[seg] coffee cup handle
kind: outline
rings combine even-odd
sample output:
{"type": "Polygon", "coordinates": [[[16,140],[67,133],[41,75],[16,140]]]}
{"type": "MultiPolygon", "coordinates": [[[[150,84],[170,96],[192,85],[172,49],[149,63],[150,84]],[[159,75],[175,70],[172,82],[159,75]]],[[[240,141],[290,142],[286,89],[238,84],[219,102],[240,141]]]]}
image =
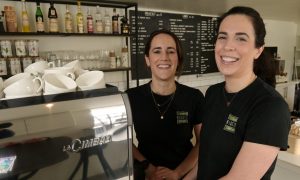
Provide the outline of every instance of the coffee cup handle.
{"type": "Polygon", "coordinates": [[[51,68],[54,68],[55,66],[55,62],[51,61],[53,62],[48,62],[48,66],[51,68]]]}
{"type": "Polygon", "coordinates": [[[73,79],[74,81],[75,77],[74,73],[69,72],[68,74],[67,72],[67,76],[73,79]]]}
{"type": "Polygon", "coordinates": [[[39,87],[36,91],[37,94],[41,92],[44,86],[44,81],[41,79],[43,78],[41,78],[37,76],[37,78],[36,76],[33,80],[33,83],[35,83],[35,81],[39,81],[40,86],[39,87]]]}

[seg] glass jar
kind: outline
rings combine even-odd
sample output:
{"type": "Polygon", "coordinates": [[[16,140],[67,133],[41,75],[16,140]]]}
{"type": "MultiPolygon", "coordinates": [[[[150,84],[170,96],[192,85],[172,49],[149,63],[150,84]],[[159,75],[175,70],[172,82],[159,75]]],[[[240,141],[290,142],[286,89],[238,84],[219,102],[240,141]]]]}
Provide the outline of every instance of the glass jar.
{"type": "Polygon", "coordinates": [[[26,44],[25,40],[15,40],[15,44],[16,56],[19,57],[25,57],[26,55],[26,44]]]}
{"type": "Polygon", "coordinates": [[[13,56],[12,49],[12,44],[10,40],[2,40],[0,41],[1,53],[2,57],[11,57],[13,56]]]}
{"type": "Polygon", "coordinates": [[[10,75],[15,75],[22,72],[21,69],[21,65],[20,58],[8,58],[9,66],[10,75]]]}
{"type": "Polygon", "coordinates": [[[39,51],[38,40],[29,40],[27,41],[28,51],[28,55],[31,57],[35,57],[39,56],[39,51]]]}
{"type": "Polygon", "coordinates": [[[8,75],[7,67],[6,58],[0,58],[0,76],[4,76],[8,75]]]}
{"type": "Polygon", "coordinates": [[[23,71],[24,71],[26,67],[27,67],[31,64],[33,63],[32,58],[30,57],[25,57],[23,58],[22,59],[22,65],[23,69],[22,67],[23,71]]]}

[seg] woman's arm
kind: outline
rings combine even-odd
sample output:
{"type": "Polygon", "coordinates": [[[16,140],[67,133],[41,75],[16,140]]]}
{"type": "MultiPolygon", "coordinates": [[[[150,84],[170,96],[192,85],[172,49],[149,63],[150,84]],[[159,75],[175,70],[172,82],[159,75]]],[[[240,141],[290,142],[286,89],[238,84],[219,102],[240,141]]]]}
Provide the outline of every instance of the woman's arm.
{"type": "Polygon", "coordinates": [[[237,156],[231,169],[227,175],[221,178],[221,180],[241,180],[239,179],[248,180],[257,180],[261,179],[266,172],[270,167],[275,159],[279,151],[279,147],[272,146],[260,144],[249,142],[244,142],[240,151],[237,156]]]}

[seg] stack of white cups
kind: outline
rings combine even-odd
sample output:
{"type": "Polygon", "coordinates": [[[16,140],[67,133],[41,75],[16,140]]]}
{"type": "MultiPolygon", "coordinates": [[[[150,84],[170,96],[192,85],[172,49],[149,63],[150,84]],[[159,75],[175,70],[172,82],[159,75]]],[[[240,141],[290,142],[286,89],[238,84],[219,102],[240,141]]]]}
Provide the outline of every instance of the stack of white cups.
{"type": "Polygon", "coordinates": [[[24,72],[13,76],[9,78],[3,82],[2,77],[0,80],[0,98],[3,98],[3,91],[5,95],[5,99],[9,99],[22,97],[35,96],[41,95],[43,93],[44,95],[57,94],[76,91],[77,85],[79,90],[87,90],[105,88],[104,73],[101,71],[90,71],[82,69],[78,60],[76,60],[69,63],[62,67],[54,67],[54,64],[43,61],[36,62],[32,64],[25,68],[24,72]]]}

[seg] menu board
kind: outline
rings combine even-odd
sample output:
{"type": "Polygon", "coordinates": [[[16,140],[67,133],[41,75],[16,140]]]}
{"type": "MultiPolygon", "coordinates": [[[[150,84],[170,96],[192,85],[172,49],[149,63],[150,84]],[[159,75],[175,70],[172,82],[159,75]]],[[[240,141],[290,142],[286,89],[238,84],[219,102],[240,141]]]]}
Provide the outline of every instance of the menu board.
{"type": "MultiPolygon", "coordinates": [[[[136,41],[136,37],[131,37],[131,55],[132,77],[133,79],[140,78],[138,79],[150,78],[151,74],[149,69],[146,65],[144,55],[144,50],[147,40],[152,32],[159,29],[167,29],[177,35],[181,42],[184,54],[183,75],[192,74],[202,74],[216,72],[218,71],[215,63],[214,52],[214,39],[216,35],[217,17],[213,17],[187,14],[177,14],[147,11],[138,11],[138,38],[136,41]],[[136,43],[138,44],[136,49],[136,43]]],[[[131,28],[132,33],[136,33],[135,24],[134,11],[130,11],[130,19],[132,30],[131,28]]]]}

